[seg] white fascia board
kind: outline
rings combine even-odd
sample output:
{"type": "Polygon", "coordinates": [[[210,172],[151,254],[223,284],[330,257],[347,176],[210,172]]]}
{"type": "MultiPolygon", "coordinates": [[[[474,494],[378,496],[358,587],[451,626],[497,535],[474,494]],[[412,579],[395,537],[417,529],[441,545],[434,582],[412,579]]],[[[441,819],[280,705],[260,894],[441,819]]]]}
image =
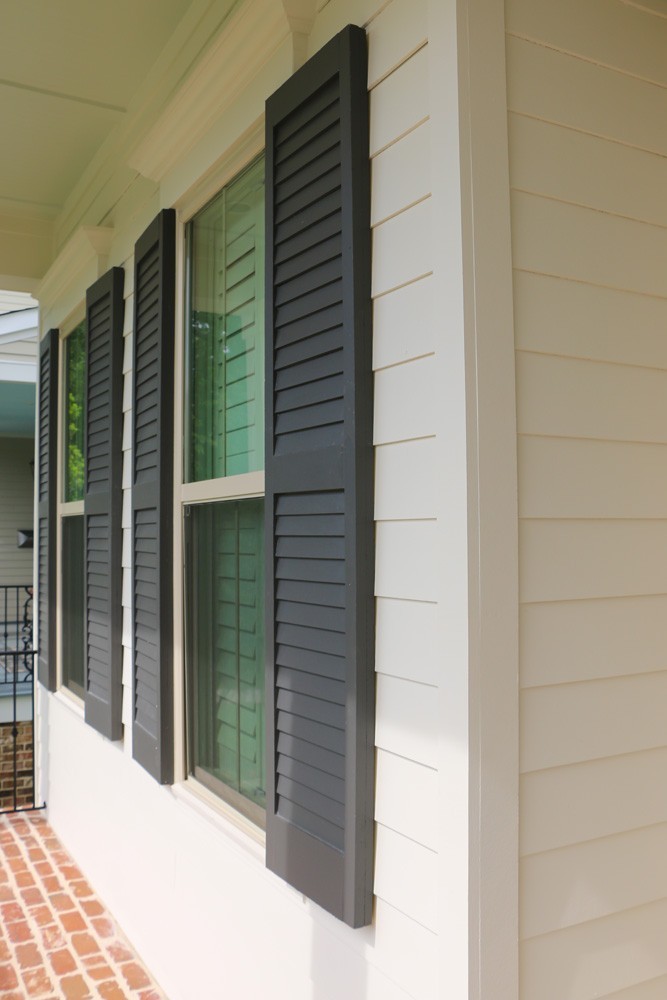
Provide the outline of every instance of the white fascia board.
{"type": "Polygon", "coordinates": [[[13,382],[36,383],[36,378],[37,367],[35,362],[15,361],[6,360],[0,357],[0,382],[13,382]]]}

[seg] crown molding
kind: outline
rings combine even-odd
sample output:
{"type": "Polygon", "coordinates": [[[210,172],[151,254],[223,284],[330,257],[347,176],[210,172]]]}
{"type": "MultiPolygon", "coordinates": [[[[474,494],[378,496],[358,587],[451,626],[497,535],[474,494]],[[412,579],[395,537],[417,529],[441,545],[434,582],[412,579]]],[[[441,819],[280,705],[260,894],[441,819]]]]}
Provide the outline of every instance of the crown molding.
{"type": "Polygon", "coordinates": [[[108,227],[81,227],[67,242],[39,284],[35,293],[42,309],[48,308],[68,289],[78,281],[88,280],[87,276],[92,269],[96,277],[102,274],[106,266],[114,230],[108,227]]]}
{"type": "Polygon", "coordinates": [[[168,104],[155,124],[129,154],[127,164],[146,178],[159,182],[178,161],[184,152],[202,138],[215,120],[232,104],[289,36],[292,31],[282,0],[250,0],[238,7],[177,94],[168,104]]]}

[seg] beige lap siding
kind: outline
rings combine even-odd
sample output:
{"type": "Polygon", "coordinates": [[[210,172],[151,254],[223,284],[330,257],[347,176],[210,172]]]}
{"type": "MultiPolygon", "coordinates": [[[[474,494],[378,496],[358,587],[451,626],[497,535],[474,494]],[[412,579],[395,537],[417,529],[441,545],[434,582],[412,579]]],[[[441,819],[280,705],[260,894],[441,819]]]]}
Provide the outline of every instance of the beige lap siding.
{"type": "Polygon", "coordinates": [[[658,1000],[667,990],[667,875],[667,424],[667,19],[658,6],[609,0],[554,5],[544,0],[508,0],[506,7],[508,90],[516,342],[520,528],[521,672],[521,1000],[658,1000]]]}

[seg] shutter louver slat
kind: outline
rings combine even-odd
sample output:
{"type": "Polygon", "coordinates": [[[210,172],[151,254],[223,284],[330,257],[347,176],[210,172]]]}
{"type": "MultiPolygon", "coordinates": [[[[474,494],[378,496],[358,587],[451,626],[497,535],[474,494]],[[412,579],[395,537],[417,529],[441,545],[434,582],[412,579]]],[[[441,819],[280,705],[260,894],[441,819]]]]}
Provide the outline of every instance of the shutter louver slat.
{"type": "Polygon", "coordinates": [[[112,268],[86,291],[87,349],[85,406],[86,416],[84,510],[84,540],[85,674],[84,693],[86,722],[109,739],[116,740],[122,737],[121,707],[122,697],[122,576],[121,557],[122,535],[122,429],[124,274],[123,268],[112,268]]]}
{"type": "Polygon", "coordinates": [[[132,621],[134,676],[133,717],[133,756],[158,782],[169,783],[173,780],[172,615],[172,448],[175,242],[175,218],[173,210],[165,210],[158,215],[135,245],[132,473],[132,621]]]}
{"type": "Polygon", "coordinates": [[[38,581],[37,611],[39,651],[38,658],[38,679],[50,692],[56,689],[56,578],[57,496],[56,492],[57,476],[57,394],[59,335],[57,330],[50,330],[43,339],[40,348],[39,378],[38,461],[38,486],[37,569],[38,581]]]}
{"type": "Polygon", "coordinates": [[[372,395],[370,312],[370,202],[365,32],[350,26],[328,44],[267,102],[267,366],[266,370],[267,692],[268,711],[267,865],[297,888],[353,927],[370,922],[372,898],[373,792],[374,753],[372,395]]]}

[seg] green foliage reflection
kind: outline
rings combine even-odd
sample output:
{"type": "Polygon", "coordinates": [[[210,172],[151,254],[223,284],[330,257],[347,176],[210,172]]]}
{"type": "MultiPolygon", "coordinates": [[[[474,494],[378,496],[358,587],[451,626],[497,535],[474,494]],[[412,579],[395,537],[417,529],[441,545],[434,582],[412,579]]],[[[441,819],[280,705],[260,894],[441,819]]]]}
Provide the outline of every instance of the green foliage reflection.
{"type": "Polygon", "coordinates": [[[83,499],[84,493],[84,403],[86,348],[86,335],[85,324],[83,321],[67,339],[65,359],[66,420],[65,443],[65,501],[69,502],[83,499]]]}

